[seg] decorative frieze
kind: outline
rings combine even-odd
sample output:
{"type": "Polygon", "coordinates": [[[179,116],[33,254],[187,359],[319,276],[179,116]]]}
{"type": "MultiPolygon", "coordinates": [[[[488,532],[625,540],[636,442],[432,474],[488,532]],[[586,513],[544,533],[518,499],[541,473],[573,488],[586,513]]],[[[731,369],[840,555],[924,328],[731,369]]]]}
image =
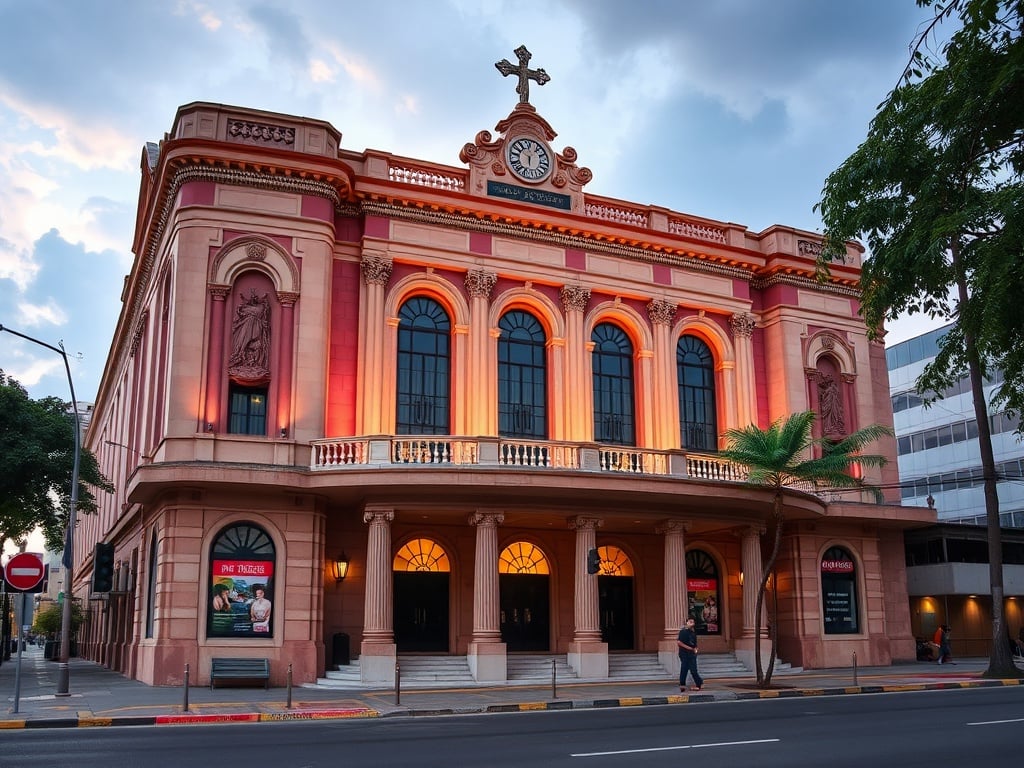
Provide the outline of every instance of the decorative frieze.
{"type": "Polygon", "coordinates": [[[295,140],[295,132],[293,128],[260,123],[244,120],[233,119],[228,121],[227,133],[230,137],[237,140],[269,143],[293,147],[295,140]]]}

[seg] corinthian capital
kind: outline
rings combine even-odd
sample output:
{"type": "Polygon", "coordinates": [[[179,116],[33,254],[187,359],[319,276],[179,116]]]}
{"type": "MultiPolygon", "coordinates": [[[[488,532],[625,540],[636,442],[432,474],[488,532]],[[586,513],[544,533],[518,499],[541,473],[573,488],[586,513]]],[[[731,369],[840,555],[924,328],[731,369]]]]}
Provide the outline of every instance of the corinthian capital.
{"type": "Polygon", "coordinates": [[[563,307],[566,311],[573,310],[583,312],[585,310],[590,298],[590,290],[577,285],[575,286],[563,286],[560,291],[560,295],[563,307]]]}
{"type": "Polygon", "coordinates": [[[376,254],[367,253],[363,255],[361,262],[361,268],[363,279],[366,284],[373,284],[386,285],[390,278],[393,266],[392,262],[380,255],[376,254]]]}
{"type": "Polygon", "coordinates": [[[671,325],[676,315],[678,308],[678,304],[664,300],[653,300],[647,304],[648,317],[652,323],[660,325],[671,325]]]}
{"type": "Polygon", "coordinates": [[[496,283],[497,278],[495,273],[486,270],[478,269],[467,271],[465,278],[465,286],[470,297],[489,299],[492,291],[496,283]]]}
{"type": "Polygon", "coordinates": [[[755,319],[750,313],[737,313],[730,317],[729,321],[734,337],[738,337],[751,338],[756,324],[755,319]]]}

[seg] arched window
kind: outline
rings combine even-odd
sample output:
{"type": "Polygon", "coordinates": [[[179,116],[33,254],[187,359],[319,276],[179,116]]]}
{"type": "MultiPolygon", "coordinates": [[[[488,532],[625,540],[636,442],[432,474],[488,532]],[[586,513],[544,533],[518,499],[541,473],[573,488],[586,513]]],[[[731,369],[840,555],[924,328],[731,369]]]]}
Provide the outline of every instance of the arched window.
{"type": "Polygon", "coordinates": [[[408,542],[399,550],[393,561],[393,571],[404,572],[450,572],[450,562],[447,554],[440,544],[428,538],[419,538],[408,542]]]}
{"type": "Polygon", "coordinates": [[[855,561],[847,549],[839,546],[834,546],[827,550],[821,560],[821,581],[824,628],[825,634],[857,634],[859,630],[858,604],[856,589],[857,578],[855,561]]]}
{"type": "Polygon", "coordinates": [[[677,343],[677,371],[681,445],[684,449],[708,452],[717,451],[718,439],[713,355],[707,344],[695,336],[683,335],[677,343]]]}
{"type": "Polygon", "coordinates": [[[594,424],[594,439],[598,442],[622,445],[635,445],[634,391],[633,374],[633,348],[625,332],[619,327],[609,323],[601,323],[594,328],[591,339],[594,344],[592,362],[593,376],[594,424]]]}
{"type": "Polygon", "coordinates": [[[207,637],[250,637],[273,638],[273,622],[271,617],[274,597],[274,580],[276,553],[272,539],[262,528],[250,523],[239,523],[222,530],[211,546],[207,637]]]}
{"type": "Polygon", "coordinates": [[[597,548],[600,561],[600,575],[607,576],[613,576],[630,577],[634,575],[634,570],[631,562],[627,554],[621,548],[614,546],[602,546],[597,548]]]}
{"type": "Polygon", "coordinates": [[[546,575],[550,573],[548,561],[542,550],[529,542],[519,541],[506,547],[498,557],[498,568],[499,574],[523,574],[546,575]]]}
{"type": "Polygon", "coordinates": [[[722,634],[720,618],[720,599],[718,569],[714,559],[707,552],[697,549],[686,552],[687,593],[688,597],[688,616],[695,620],[696,630],[699,634],[722,634]]]}
{"type": "Polygon", "coordinates": [[[545,348],[546,338],[540,322],[531,314],[517,309],[504,314],[499,321],[500,337],[498,343],[498,429],[501,436],[542,439],[547,438],[545,348]]]}
{"type": "Polygon", "coordinates": [[[397,379],[397,397],[396,434],[448,434],[450,429],[450,319],[439,303],[427,297],[415,297],[404,303],[399,312],[397,379]]]}

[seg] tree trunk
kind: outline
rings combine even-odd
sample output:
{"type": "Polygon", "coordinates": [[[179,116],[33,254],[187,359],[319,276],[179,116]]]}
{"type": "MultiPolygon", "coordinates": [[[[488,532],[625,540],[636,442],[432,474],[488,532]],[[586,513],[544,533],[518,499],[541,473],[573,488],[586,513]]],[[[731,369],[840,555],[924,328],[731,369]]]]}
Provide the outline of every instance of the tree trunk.
{"type": "MultiPolygon", "coordinates": [[[[980,362],[980,355],[974,334],[965,323],[964,328],[964,341],[978,433],[978,439],[981,458],[987,527],[988,552],[992,609],[992,635],[993,641],[988,669],[983,673],[983,677],[1002,678],[1021,676],[1013,662],[1007,638],[1009,634],[1005,628],[1003,566],[999,500],[989,417],[980,362]]],[[[952,261],[957,278],[958,297],[960,306],[966,306],[969,300],[969,293],[958,244],[954,242],[951,248],[952,261]]]]}
{"type": "Polygon", "coordinates": [[[770,647],[770,654],[767,672],[763,670],[760,649],[762,612],[768,579],[771,575],[781,547],[783,512],[783,498],[781,489],[777,489],[773,502],[773,514],[775,521],[775,532],[772,551],[764,564],[759,583],[755,611],[755,639],[754,648],[757,685],[763,688],[770,686],[776,655],[777,621],[777,605],[771,616],[771,625],[769,633],[770,647]]]}

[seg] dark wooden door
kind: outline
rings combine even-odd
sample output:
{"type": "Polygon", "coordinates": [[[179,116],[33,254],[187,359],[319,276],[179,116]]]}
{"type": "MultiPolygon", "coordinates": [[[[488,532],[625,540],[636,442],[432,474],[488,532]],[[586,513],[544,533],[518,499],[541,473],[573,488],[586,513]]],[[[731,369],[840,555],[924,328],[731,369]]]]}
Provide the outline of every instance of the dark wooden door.
{"type": "Polygon", "coordinates": [[[550,646],[549,603],[549,576],[530,574],[502,574],[500,578],[501,636],[508,652],[523,651],[548,651],[550,646]]]}
{"type": "Polygon", "coordinates": [[[608,644],[609,650],[634,650],[633,600],[633,578],[621,576],[598,576],[599,608],[602,640],[608,644]]]}
{"type": "Polygon", "coordinates": [[[449,574],[428,572],[394,572],[393,577],[394,602],[393,625],[397,652],[424,652],[449,653],[449,574]]]}

